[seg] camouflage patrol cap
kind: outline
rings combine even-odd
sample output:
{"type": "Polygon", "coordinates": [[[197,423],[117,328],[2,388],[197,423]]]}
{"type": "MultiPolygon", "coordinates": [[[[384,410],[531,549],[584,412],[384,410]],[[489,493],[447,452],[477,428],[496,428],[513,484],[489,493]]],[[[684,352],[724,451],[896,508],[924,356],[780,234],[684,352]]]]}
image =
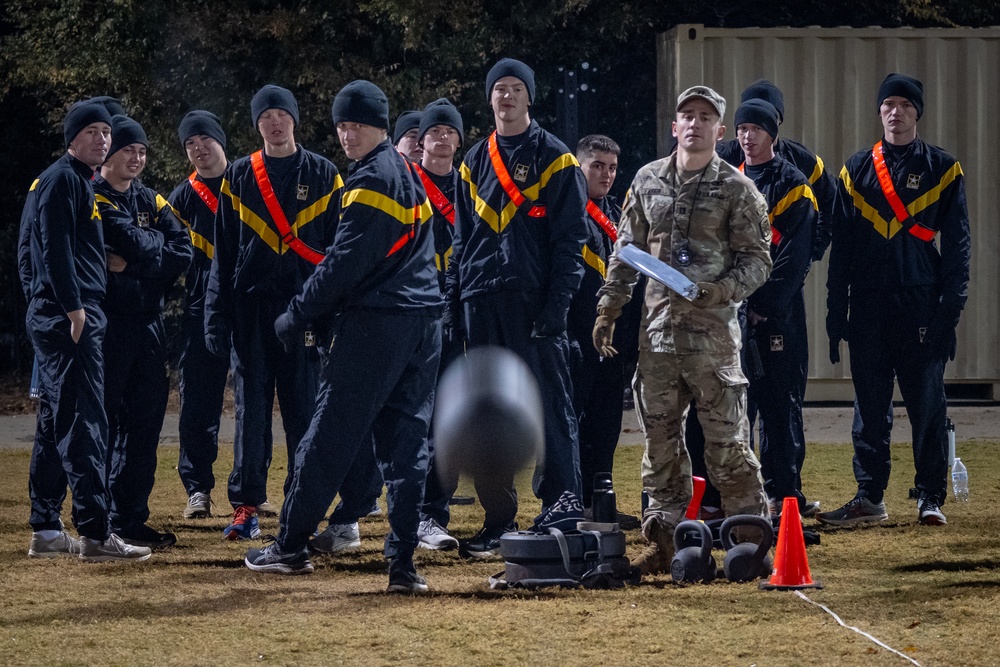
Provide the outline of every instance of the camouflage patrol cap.
{"type": "Polygon", "coordinates": [[[726,108],[726,100],[714,90],[706,86],[693,86],[681,93],[678,98],[677,105],[675,110],[680,111],[684,104],[692,99],[699,98],[704,100],[710,104],[717,112],[721,119],[724,116],[726,108]]]}

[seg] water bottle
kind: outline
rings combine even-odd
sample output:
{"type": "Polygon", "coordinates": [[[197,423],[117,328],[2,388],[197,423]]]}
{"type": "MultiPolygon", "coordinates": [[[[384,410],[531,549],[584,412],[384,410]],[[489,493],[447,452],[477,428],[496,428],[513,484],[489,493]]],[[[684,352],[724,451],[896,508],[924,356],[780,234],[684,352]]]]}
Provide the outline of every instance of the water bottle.
{"type": "Polygon", "coordinates": [[[956,452],[955,445],[956,441],[955,436],[955,427],[953,422],[950,417],[946,419],[946,429],[948,445],[948,457],[949,466],[953,466],[956,452]]]}
{"type": "Polygon", "coordinates": [[[954,495],[957,502],[968,502],[969,498],[968,472],[965,466],[959,457],[955,457],[951,475],[954,495]]]}
{"type": "Polygon", "coordinates": [[[597,523],[615,523],[617,519],[616,495],[613,489],[611,473],[596,473],[594,477],[592,501],[593,521],[597,523]]]}

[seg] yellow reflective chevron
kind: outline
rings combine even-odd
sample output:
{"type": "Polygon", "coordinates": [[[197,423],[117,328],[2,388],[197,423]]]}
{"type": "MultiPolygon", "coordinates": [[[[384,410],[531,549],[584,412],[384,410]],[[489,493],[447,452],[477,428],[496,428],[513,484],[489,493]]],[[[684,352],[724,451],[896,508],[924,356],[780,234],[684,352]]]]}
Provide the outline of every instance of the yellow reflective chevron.
{"type": "Polygon", "coordinates": [[[772,209],[768,214],[769,220],[773,225],[773,220],[783,213],[795,203],[803,198],[812,202],[814,210],[818,210],[818,203],[811,188],[807,185],[803,184],[794,188],[785,195],[772,209]]]}
{"type": "Polygon", "coordinates": [[[243,204],[240,198],[231,192],[229,181],[224,178],[221,185],[220,193],[229,197],[232,203],[232,207],[241,221],[253,230],[267,246],[279,255],[288,249],[282,247],[281,241],[276,232],[271,229],[263,219],[243,204]]]}
{"type": "MultiPolygon", "coordinates": [[[[484,200],[479,196],[476,184],[472,182],[471,171],[464,162],[460,169],[461,178],[470,186],[470,195],[475,213],[495,232],[500,233],[504,230],[518,212],[518,207],[508,199],[503,209],[499,214],[484,200]]],[[[527,198],[533,201],[538,200],[541,190],[545,188],[554,174],[566,168],[579,167],[579,162],[571,153],[564,153],[558,157],[543,170],[537,183],[520,191],[527,198]]]]}
{"type": "Polygon", "coordinates": [[[34,191],[39,183],[40,179],[36,178],[32,183],[29,189],[29,192],[34,191]]]}
{"type": "Polygon", "coordinates": [[[367,189],[359,188],[345,192],[342,199],[342,209],[345,210],[354,203],[366,205],[383,212],[405,225],[412,225],[417,220],[424,221],[429,220],[432,215],[431,203],[426,198],[418,207],[406,207],[386,195],[367,189]]]}
{"type": "Polygon", "coordinates": [[[606,263],[602,260],[600,256],[595,253],[585,244],[582,249],[582,255],[585,263],[595,269],[600,274],[603,279],[606,275],[606,263]]]}
{"type": "Polygon", "coordinates": [[[435,253],[435,261],[438,272],[441,272],[447,271],[453,251],[453,247],[449,247],[443,256],[440,254],[435,253]]]}
{"type": "Polygon", "coordinates": [[[188,220],[181,216],[180,212],[174,207],[167,202],[167,204],[175,215],[188,230],[193,247],[200,250],[211,260],[214,254],[214,245],[206,238],[200,234],[194,231],[188,220]]]}
{"type": "Polygon", "coordinates": [[[95,193],[95,207],[97,203],[98,203],[110,206],[111,207],[116,210],[119,210],[117,206],[110,200],[102,194],[95,193]]]}
{"type": "Polygon", "coordinates": [[[815,155],[816,163],[813,171],[809,177],[809,183],[814,184],[822,175],[824,171],[825,167],[823,162],[821,158],[817,155],[815,155]]]}
{"type": "Polygon", "coordinates": [[[326,211],[335,192],[344,187],[343,182],[338,172],[335,178],[332,190],[312,204],[298,213],[294,222],[290,227],[297,237],[300,228],[304,226],[326,211]]]}
{"type": "MultiPolygon", "coordinates": [[[[880,215],[876,209],[867,203],[861,195],[854,188],[854,184],[845,166],[841,172],[840,177],[856,208],[861,212],[862,216],[870,221],[878,233],[888,239],[892,238],[904,227],[895,216],[888,222],[880,215]]],[[[907,210],[911,217],[924,210],[938,201],[944,189],[963,173],[960,163],[956,162],[948,169],[935,186],[906,206],[907,210]]]]}

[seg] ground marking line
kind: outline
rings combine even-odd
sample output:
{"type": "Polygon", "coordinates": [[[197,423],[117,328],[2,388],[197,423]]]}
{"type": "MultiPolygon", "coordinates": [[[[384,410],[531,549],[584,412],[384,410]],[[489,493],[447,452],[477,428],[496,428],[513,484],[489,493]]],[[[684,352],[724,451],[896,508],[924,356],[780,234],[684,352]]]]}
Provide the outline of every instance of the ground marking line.
{"type": "Polygon", "coordinates": [[[824,605],[813,601],[800,591],[796,590],[796,595],[813,605],[822,609],[832,616],[840,625],[865,637],[879,646],[903,658],[918,667],[922,667],[920,663],[899,651],[887,645],[868,633],[854,626],[849,626],[834,612],[824,605]]]}

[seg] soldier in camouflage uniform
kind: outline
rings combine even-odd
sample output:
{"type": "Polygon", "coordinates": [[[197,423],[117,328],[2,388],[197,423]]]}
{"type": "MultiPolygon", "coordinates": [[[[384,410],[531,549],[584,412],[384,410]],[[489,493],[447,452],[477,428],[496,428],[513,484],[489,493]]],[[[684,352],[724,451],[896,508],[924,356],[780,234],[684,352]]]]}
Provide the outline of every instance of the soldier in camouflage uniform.
{"type": "MultiPolygon", "coordinates": [[[[668,572],[673,550],[672,535],[692,496],[691,465],[685,444],[683,422],[693,398],[704,427],[706,441],[705,456],[710,479],[721,492],[725,513],[768,515],[758,461],[749,446],[749,429],[746,411],[746,379],[741,369],[739,355],[741,337],[736,305],[765,282],[772,267],[769,251],[771,234],[765,201],[749,179],[715,155],[715,144],[724,132],[725,100],[710,88],[698,85],[680,94],[672,127],[679,146],[673,155],[646,165],[638,172],[626,197],[616,248],[632,243],[680,271],[698,285],[699,295],[692,303],[656,281],[650,281],[645,292],[644,328],[640,334],[640,357],[634,383],[639,418],[645,433],[645,453],[642,465],[643,484],[651,502],[643,517],[643,533],[650,545],[634,563],[645,574],[668,572]]],[[[617,251],[610,261],[605,284],[601,289],[593,338],[598,351],[607,356],[616,354],[610,343],[615,321],[638,279],[637,272],[617,259],[617,251]]]]}

